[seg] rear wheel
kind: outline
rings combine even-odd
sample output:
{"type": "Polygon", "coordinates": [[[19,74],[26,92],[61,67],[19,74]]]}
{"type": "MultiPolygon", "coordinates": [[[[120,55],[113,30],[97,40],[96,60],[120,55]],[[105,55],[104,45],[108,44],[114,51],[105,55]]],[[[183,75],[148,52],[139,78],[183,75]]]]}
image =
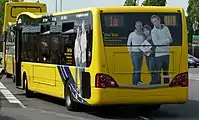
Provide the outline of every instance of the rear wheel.
{"type": "Polygon", "coordinates": [[[139,112],[143,112],[143,111],[145,112],[148,111],[146,112],[150,111],[154,111],[159,110],[161,105],[159,104],[153,104],[149,105],[139,105],[138,110],[139,112]]]}
{"type": "Polygon", "coordinates": [[[25,78],[24,82],[25,82],[24,86],[25,84],[26,97],[29,98],[33,97],[34,93],[33,92],[29,90],[28,86],[28,82],[26,78],[25,78]]]}
{"type": "Polygon", "coordinates": [[[13,76],[11,74],[7,73],[6,74],[6,78],[11,78],[13,76]]]}
{"type": "Polygon", "coordinates": [[[15,79],[16,79],[14,75],[13,78],[13,83],[17,82],[16,81],[15,79]]]}
{"type": "Polygon", "coordinates": [[[77,109],[77,104],[73,99],[73,97],[70,90],[68,82],[67,83],[65,86],[65,92],[64,90],[65,98],[65,102],[66,106],[69,111],[76,111],[77,109]]]}
{"type": "Polygon", "coordinates": [[[162,105],[158,104],[156,105],[151,105],[150,109],[151,107],[151,110],[159,110],[161,106],[162,105]]]}

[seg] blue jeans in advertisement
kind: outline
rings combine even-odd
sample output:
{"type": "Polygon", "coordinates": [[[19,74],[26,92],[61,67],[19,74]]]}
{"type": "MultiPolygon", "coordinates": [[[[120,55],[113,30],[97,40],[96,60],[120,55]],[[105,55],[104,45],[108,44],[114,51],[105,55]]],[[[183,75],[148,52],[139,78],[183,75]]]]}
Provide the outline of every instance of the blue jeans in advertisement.
{"type": "Polygon", "coordinates": [[[142,82],[141,79],[141,72],[143,61],[143,53],[141,52],[133,52],[132,51],[131,56],[133,67],[133,75],[132,73],[133,78],[132,76],[133,80],[131,81],[133,81],[133,85],[137,85],[139,83],[137,82],[142,82]]]}
{"type": "Polygon", "coordinates": [[[146,61],[149,71],[151,75],[151,84],[155,83],[157,79],[156,78],[156,58],[154,57],[147,57],[146,55],[146,61]]]}
{"type": "Polygon", "coordinates": [[[82,96],[82,79],[83,81],[82,76],[82,72],[86,71],[85,70],[86,64],[86,62],[84,62],[80,64],[79,74],[80,82],[80,92],[82,96]]]}
{"type": "Polygon", "coordinates": [[[84,70],[86,66],[86,62],[82,63],[81,64],[79,59],[76,59],[76,71],[75,69],[76,72],[75,77],[76,75],[75,81],[78,86],[78,81],[77,83],[78,79],[80,80],[79,85],[80,83],[80,95],[82,92],[82,73],[84,70]]]}
{"type": "MultiPolygon", "coordinates": [[[[160,73],[161,75],[161,70],[163,70],[163,76],[168,76],[169,68],[169,55],[166,55],[162,56],[156,57],[156,67],[157,73],[156,71],[157,77],[157,83],[155,84],[161,84],[161,77],[160,73]]],[[[170,83],[169,82],[169,78],[168,77],[164,77],[164,84],[170,83]]]]}

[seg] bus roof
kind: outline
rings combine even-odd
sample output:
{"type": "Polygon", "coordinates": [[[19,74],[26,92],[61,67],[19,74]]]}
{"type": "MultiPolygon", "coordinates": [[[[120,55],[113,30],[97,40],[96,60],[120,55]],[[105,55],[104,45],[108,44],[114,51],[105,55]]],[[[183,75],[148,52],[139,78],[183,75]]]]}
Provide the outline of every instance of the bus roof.
{"type": "Polygon", "coordinates": [[[78,9],[74,10],[70,10],[61,12],[53,13],[37,13],[23,12],[20,14],[19,14],[17,18],[22,15],[26,15],[30,17],[35,19],[40,18],[44,15],[47,14],[45,15],[49,14],[53,16],[57,16],[67,14],[78,13],[90,11],[95,11],[97,10],[101,12],[102,13],[107,13],[118,12],[116,13],[123,12],[151,12],[155,11],[162,12],[179,12],[184,13],[184,9],[180,7],[168,7],[162,6],[164,7],[160,6],[112,6],[110,7],[93,7],[78,9]]]}
{"type": "Polygon", "coordinates": [[[38,5],[42,5],[46,6],[46,4],[45,3],[35,2],[6,2],[6,5],[9,5],[14,6],[12,5],[17,6],[22,6],[26,5],[27,7],[27,5],[30,6],[38,5]]]}
{"type": "Polygon", "coordinates": [[[173,7],[157,6],[110,6],[108,7],[94,7],[79,9],[66,11],[54,13],[52,13],[54,17],[55,16],[65,14],[75,13],[87,11],[100,10],[102,12],[151,12],[155,11],[162,12],[184,12],[184,9],[180,7],[173,7]]]}
{"type": "Polygon", "coordinates": [[[133,11],[140,12],[152,12],[156,11],[161,12],[180,12],[177,10],[181,10],[180,11],[184,9],[179,7],[174,7],[158,6],[114,6],[110,7],[103,7],[97,8],[103,11],[104,12],[135,12],[133,11]]]}

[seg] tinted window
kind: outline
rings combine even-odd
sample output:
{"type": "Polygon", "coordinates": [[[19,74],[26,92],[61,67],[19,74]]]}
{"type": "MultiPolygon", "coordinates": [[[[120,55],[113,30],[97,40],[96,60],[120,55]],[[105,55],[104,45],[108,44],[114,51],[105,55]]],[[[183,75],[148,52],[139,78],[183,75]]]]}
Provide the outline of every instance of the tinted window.
{"type": "Polygon", "coordinates": [[[34,59],[34,53],[37,51],[33,51],[34,39],[33,34],[24,34],[22,37],[22,55],[21,53],[22,57],[22,60],[25,61],[33,61],[34,59]]]}
{"type": "Polygon", "coordinates": [[[48,35],[41,35],[38,41],[37,48],[38,46],[39,61],[40,62],[49,63],[50,61],[50,50],[49,52],[50,48],[49,50],[50,46],[50,36],[48,35]]]}
{"type": "MultiPolygon", "coordinates": [[[[62,53],[63,51],[62,56],[62,64],[72,65],[75,66],[75,42],[77,39],[76,40],[77,35],[76,31],[75,33],[67,34],[62,35],[62,44],[63,48],[62,53]]],[[[90,31],[86,31],[87,46],[86,51],[86,66],[89,67],[91,63],[92,53],[92,30],[88,30],[90,31]]],[[[80,54],[82,54],[81,52],[83,51],[81,51],[80,54]]]]}
{"type": "Polygon", "coordinates": [[[76,38],[76,34],[69,34],[67,35],[62,35],[63,48],[62,55],[62,64],[73,65],[75,64],[74,57],[74,43],[76,38]]]}
{"type": "Polygon", "coordinates": [[[15,52],[14,40],[14,36],[15,38],[14,33],[15,32],[13,32],[9,30],[8,29],[6,36],[6,54],[10,55],[14,55],[15,54],[14,50],[15,52]]]}
{"type": "MultiPolygon", "coordinates": [[[[136,23],[141,23],[142,27],[142,32],[143,30],[144,25],[147,25],[152,29],[148,31],[155,31],[151,33],[154,34],[162,34],[165,36],[168,34],[164,34],[166,30],[166,33],[170,34],[172,41],[169,45],[178,46],[182,44],[182,27],[181,14],[179,13],[158,13],[160,14],[152,13],[103,13],[105,14],[101,14],[101,18],[102,28],[104,43],[105,46],[126,46],[130,33],[134,32],[136,28],[136,23]],[[157,18],[160,18],[160,25],[163,29],[164,27],[164,32],[160,33],[160,30],[153,26],[156,24],[156,26],[159,19],[157,18]],[[157,15],[155,17],[156,19],[151,20],[153,15],[157,15]]],[[[164,39],[164,37],[160,37],[156,39],[164,39]]],[[[158,43],[155,45],[162,45],[164,44],[158,43]]],[[[143,31],[143,35],[144,37],[146,36],[143,31]]]]}
{"type": "Polygon", "coordinates": [[[23,36],[27,36],[27,38],[24,37],[23,40],[22,46],[24,47],[23,49],[24,55],[23,53],[24,59],[22,60],[31,61],[26,59],[30,56],[27,56],[27,50],[28,52],[31,45],[32,57],[35,59],[31,62],[39,62],[51,64],[58,64],[76,66],[75,64],[79,65],[79,62],[82,62],[83,65],[88,67],[91,63],[92,53],[92,40],[93,36],[92,29],[92,20],[90,14],[85,13],[87,14],[76,14],[64,15],[53,17],[56,18],[56,24],[54,24],[55,22],[47,21],[49,22],[42,23],[41,19],[33,19],[25,15],[20,17],[19,21],[22,20],[21,22],[18,22],[18,25],[24,25],[23,28],[23,36]],[[30,39],[33,40],[30,46],[27,47],[28,43],[27,43],[30,38],[28,38],[32,34],[37,35],[30,39]],[[77,40],[76,36],[77,38],[77,29],[79,29],[79,36],[77,40]],[[74,48],[76,51],[80,49],[83,51],[77,52],[75,52],[74,48]],[[76,54],[76,58],[78,57],[79,61],[74,59],[76,54]],[[48,29],[44,29],[44,28],[47,24],[51,26],[49,26],[45,27],[48,29]],[[75,41],[76,43],[76,48],[75,45],[75,41]],[[77,45],[77,44],[81,44],[82,45],[77,45]]]}
{"type": "Polygon", "coordinates": [[[60,49],[61,51],[61,46],[60,35],[58,34],[52,34],[50,38],[51,43],[50,44],[50,63],[55,64],[60,64],[61,62],[61,53],[60,49]]]}

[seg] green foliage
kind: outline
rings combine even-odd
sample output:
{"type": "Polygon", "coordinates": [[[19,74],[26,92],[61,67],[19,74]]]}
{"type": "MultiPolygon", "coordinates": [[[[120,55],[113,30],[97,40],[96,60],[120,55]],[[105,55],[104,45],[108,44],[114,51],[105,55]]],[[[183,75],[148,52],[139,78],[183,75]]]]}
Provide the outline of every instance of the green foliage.
{"type": "Polygon", "coordinates": [[[199,1],[197,0],[189,0],[188,4],[189,3],[187,10],[188,15],[191,21],[194,21],[196,19],[198,22],[199,20],[199,10],[198,12],[199,6],[199,1]]]}
{"type": "Polygon", "coordinates": [[[10,0],[13,2],[19,2],[21,0],[10,0]]]}
{"type": "Polygon", "coordinates": [[[0,35],[2,32],[3,25],[4,19],[4,6],[6,2],[6,0],[1,0],[0,3],[0,35]]]}
{"type": "Polygon", "coordinates": [[[124,4],[124,6],[136,6],[136,0],[126,0],[124,4]]]}
{"type": "MultiPolygon", "coordinates": [[[[7,0],[0,0],[0,40],[1,38],[2,34],[1,36],[3,27],[4,17],[4,6],[7,0]]],[[[4,51],[3,50],[3,45],[1,41],[0,43],[0,52],[4,51]]]]}
{"type": "Polygon", "coordinates": [[[1,4],[5,4],[5,2],[9,1],[7,0],[0,0],[0,4],[3,5],[1,4]]]}
{"type": "Polygon", "coordinates": [[[192,35],[199,35],[199,23],[198,25],[199,19],[199,10],[198,12],[199,6],[199,1],[197,0],[189,0],[188,3],[189,4],[187,10],[187,15],[188,13],[187,20],[187,24],[188,34],[189,42],[192,42],[192,35]],[[194,31],[193,25],[195,24],[193,23],[197,23],[195,25],[196,30],[194,31]]]}
{"type": "Polygon", "coordinates": [[[165,6],[167,2],[166,0],[144,0],[142,4],[144,6],[165,6]]]}

